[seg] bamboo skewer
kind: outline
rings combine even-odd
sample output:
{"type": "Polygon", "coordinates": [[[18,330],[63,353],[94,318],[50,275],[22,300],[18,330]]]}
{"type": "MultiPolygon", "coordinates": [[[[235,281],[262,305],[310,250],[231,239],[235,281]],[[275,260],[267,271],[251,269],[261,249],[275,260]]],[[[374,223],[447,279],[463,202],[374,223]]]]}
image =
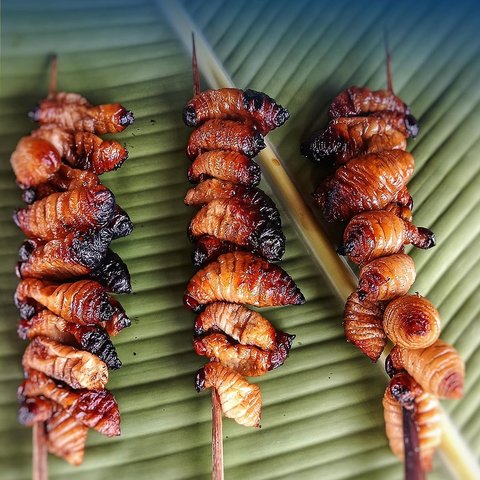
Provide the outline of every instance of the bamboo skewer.
{"type": "Polygon", "coordinates": [[[48,480],[48,458],[47,443],[45,427],[45,422],[37,422],[33,424],[32,433],[32,480],[48,480]]]}
{"type": "Polygon", "coordinates": [[[425,475],[422,469],[419,453],[419,439],[414,417],[415,413],[415,407],[410,410],[402,407],[403,419],[404,454],[405,458],[404,470],[405,468],[405,480],[425,480],[425,475]]]}
{"type": "Polygon", "coordinates": [[[222,411],[218,393],[216,389],[212,387],[212,480],[224,480],[223,443],[223,434],[222,415],[222,411]]]}
{"type": "MultiPolygon", "coordinates": [[[[287,173],[275,149],[268,139],[265,139],[266,147],[258,157],[269,184],[278,195],[279,199],[297,228],[296,229],[313,257],[340,299],[345,302],[350,294],[357,287],[357,278],[346,262],[337,255],[327,235],[287,173]]],[[[188,50],[190,49],[190,31],[196,36],[196,46],[203,75],[210,87],[215,89],[235,86],[231,78],[213,51],[207,40],[181,4],[174,0],[156,0],[158,5],[188,50]]],[[[447,466],[456,477],[468,480],[480,479],[480,469],[474,455],[458,432],[447,413],[442,408],[442,441],[440,447],[442,456],[447,466]]],[[[385,352],[376,364],[386,376],[383,366],[386,356],[385,352]]]]}

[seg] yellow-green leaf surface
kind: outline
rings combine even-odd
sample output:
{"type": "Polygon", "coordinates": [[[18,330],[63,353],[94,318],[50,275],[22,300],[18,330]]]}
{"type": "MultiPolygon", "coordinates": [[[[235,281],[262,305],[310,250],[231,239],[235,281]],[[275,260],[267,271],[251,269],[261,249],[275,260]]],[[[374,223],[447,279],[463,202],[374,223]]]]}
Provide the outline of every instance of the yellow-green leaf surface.
{"type": "MultiPolygon", "coordinates": [[[[59,89],[83,93],[92,103],[120,102],[136,113],[136,123],[119,136],[130,150],[130,158],[120,171],[103,176],[137,226],[131,237],[114,242],[114,248],[129,264],[136,294],[120,298],[133,320],[133,326],[114,339],[125,366],[112,374],[109,385],[121,405],[123,436],[110,440],[90,432],[84,465],[76,469],[51,456],[49,463],[51,479],[181,479],[210,477],[210,396],[195,394],[192,375],[204,362],[191,351],[192,315],[180,306],[184,286],[193,271],[185,231],[193,210],[183,206],[188,163],[184,151],[189,132],[180,119],[182,106],[191,95],[191,70],[189,54],[162,1],[93,0],[71,1],[10,0],[2,3],[2,51],[0,109],[0,311],[2,318],[0,326],[0,439],[1,479],[28,479],[30,474],[31,432],[17,425],[15,390],[22,377],[20,361],[24,345],[15,337],[17,314],[11,300],[16,282],[13,269],[21,236],[11,221],[11,212],[22,203],[10,169],[9,156],[19,138],[33,129],[25,114],[47,91],[49,53],[59,54],[59,89]]],[[[480,258],[480,137],[479,130],[480,70],[479,9],[474,3],[358,1],[186,1],[179,4],[200,31],[237,87],[262,89],[288,107],[292,115],[287,124],[269,137],[306,202],[321,172],[298,154],[298,144],[312,131],[326,124],[326,107],[336,93],[350,84],[384,87],[383,27],[389,30],[395,89],[421,121],[422,133],[411,145],[418,169],[410,187],[416,203],[415,221],[436,231],[439,246],[429,251],[412,251],[419,270],[415,288],[438,305],[444,321],[443,339],[455,344],[468,365],[465,399],[444,404],[467,450],[477,458],[480,454],[479,310],[480,258]]],[[[300,479],[401,478],[403,469],[389,451],[383,431],[382,398],[386,377],[344,340],[341,322],[343,303],[323,275],[286,211],[281,209],[288,243],[284,266],[299,284],[309,301],[303,306],[266,311],[278,327],[297,334],[296,344],[285,366],[259,379],[264,399],[262,430],[249,430],[224,420],[226,479],[300,479]]],[[[453,478],[443,462],[438,457],[431,478],[453,478]]],[[[339,228],[328,228],[332,243],[338,238],[339,228]]]]}

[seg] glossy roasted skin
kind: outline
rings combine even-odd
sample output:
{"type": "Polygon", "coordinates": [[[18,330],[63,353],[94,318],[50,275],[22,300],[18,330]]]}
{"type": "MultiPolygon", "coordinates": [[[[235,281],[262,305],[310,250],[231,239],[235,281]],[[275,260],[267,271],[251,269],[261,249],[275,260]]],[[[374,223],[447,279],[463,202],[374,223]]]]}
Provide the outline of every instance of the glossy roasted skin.
{"type": "Polygon", "coordinates": [[[411,209],[408,207],[401,205],[396,202],[392,202],[385,206],[383,210],[387,212],[392,213],[402,219],[408,222],[412,222],[413,217],[411,209]]]}
{"type": "Polygon", "coordinates": [[[110,299],[104,287],[96,281],[88,280],[81,280],[76,282],[57,285],[40,280],[30,278],[21,281],[17,287],[15,299],[17,305],[20,309],[22,318],[28,318],[29,315],[22,315],[22,304],[32,299],[67,321],[85,325],[111,321],[115,311],[110,299]]]}
{"type": "Polygon", "coordinates": [[[84,131],[99,134],[116,133],[120,132],[133,123],[134,119],[132,112],[128,111],[120,104],[107,104],[96,106],[92,106],[85,98],[80,95],[75,93],[59,92],[41,101],[36,109],[30,115],[32,119],[42,125],[49,124],[55,124],[63,129],[73,131],[84,131]]]}
{"type": "Polygon", "coordinates": [[[406,130],[398,131],[394,122],[393,126],[386,118],[375,116],[367,117],[342,117],[331,120],[328,126],[325,130],[315,134],[308,140],[301,145],[301,154],[313,160],[329,164],[333,164],[337,167],[344,164],[354,157],[367,154],[396,149],[406,150],[406,130]]]}
{"type": "Polygon", "coordinates": [[[417,294],[415,295],[408,295],[395,299],[389,303],[385,310],[383,324],[386,335],[391,341],[400,346],[406,348],[422,349],[431,345],[439,338],[441,327],[441,322],[439,313],[434,306],[428,299],[417,294]]]}
{"type": "Polygon", "coordinates": [[[204,235],[210,235],[222,240],[243,246],[271,261],[277,261],[281,259],[285,251],[285,238],[279,224],[271,221],[264,216],[261,209],[238,199],[225,199],[213,200],[201,209],[192,220],[189,227],[189,234],[192,239],[204,235]]]}
{"type": "MultiPolygon", "coordinates": [[[[238,342],[244,345],[252,345],[264,350],[272,351],[277,348],[279,338],[283,335],[289,335],[281,332],[277,332],[271,323],[259,313],[242,305],[232,303],[220,302],[216,302],[207,306],[204,312],[200,313],[195,321],[194,332],[197,337],[212,331],[222,331],[238,342]]],[[[293,341],[294,335],[290,335],[293,341]]]]}
{"type": "Polygon", "coordinates": [[[359,213],[370,210],[381,210],[391,202],[399,191],[406,185],[413,175],[414,161],[410,153],[399,150],[393,150],[370,154],[354,158],[337,170],[335,174],[321,182],[314,194],[314,198],[322,210],[327,221],[346,220],[359,213]]]}
{"type": "Polygon", "coordinates": [[[64,382],[75,389],[84,388],[90,390],[98,390],[104,388],[108,380],[108,370],[107,365],[96,356],[88,352],[76,349],[72,347],[65,345],[43,336],[37,336],[30,343],[25,350],[22,361],[23,367],[37,370],[56,379],[64,382]]]}
{"type": "Polygon", "coordinates": [[[390,255],[402,251],[404,245],[411,243],[419,248],[432,248],[435,244],[435,235],[429,230],[423,227],[418,228],[411,223],[403,220],[391,212],[379,210],[375,211],[362,212],[351,219],[344,231],[343,238],[343,244],[336,250],[339,254],[346,255],[351,262],[362,265],[376,258],[390,255]]]}
{"type": "Polygon", "coordinates": [[[441,440],[441,412],[438,400],[435,396],[425,392],[408,374],[402,373],[394,376],[386,390],[383,398],[384,414],[387,435],[391,450],[400,460],[404,461],[403,415],[402,408],[414,409],[414,419],[418,435],[422,469],[427,472],[431,470],[433,456],[441,440]]]}
{"type": "Polygon", "coordinates": [[[78,422],[66,411],[62,409],[58,409],[46,423],[47,439],[48,451],[53,454],[65,460],[74,466],[78,466],[83,462],[85,446],[88,432],[88,427],[78,422]]]}
{"type": "Polygon", "coordinates": [[[297,305],[305,303],[305,298],[289,275],[279,267],[250,253],[244,252],[234,252],[222,255],[199,271],[194,275],[188,284],[184,296],[184,303],[187,308],[194,311],[200,311],[207,305],[216,301],[225,301],[233,303],[249,304],[259,307],[287,305],[297,305]]]}
{"type": "Polygon", "coordinates": [[[228,150],[241,153],[249,157],[253,157],[259,153],[259,151],[265,147],[263,137],[255,128],[252,124],[244,124],[229,120],[213,119],[215,120],[209,120],[193,131],[190,136],[187,148],[187,155],[192,159],[207,151],[218,150],[228,150]]]}
{"type": "Polygon", "coordinates": [[[109,222],[113,217],[115,205],[115,200],[111,191],[101,185],[93,189],[79,188],[61,193],[55,193],[34,203],[26,208],[17,211],[14,215],[14,221],[27,237],[34,238],[39,238],[46,241],[61,238],[73,232],[85,232],[92,228],[100,228],[109,222]]]}
{"type": "Polygon", "coordinates": [[[52,124],[44,125],[32,132],[32,137],[46,140],[54,146],[63,160],[71,166],[82,170],[86,170],[99,175],[106,172],[118,169],[128,157],[128,152],[119,142],[111,140],[104,140],[92,133],[81,131],[72,132],[61,128],[52,124]]]}
{"type": "Polygon", "coordinates": [[[194,265],[200,267],[218,258],[222,254],[246,249],[244,247],[230,242],[221,240],[211,235],[203,235],[195,240],[192,255],[192,261],[194,265]]]}
{"type": "Polygon", "coordinates": [[[120,435],[120,417],[118,405],[112,393],[107,390],[72,390],[67,386],[54,381],[41,372],[31,369],[27,371],[27,379],[18,387],[17,396],[21,399],[41,396],[52,400],[72,416],[76,421],[105,435],[110,437],[120,435]]]}
{"type": "Polygon", "coordinates": [[[463,361],[454,347],[439,339],[435,343],[426,348],[412,349],[408,349],[397,346],[393,348],[386,360],[386,369],[391,376],[402,370],[406,370],[422,387],[425,390],[432,394],[441,398],[462,398],[464,387],[465,366],[463,361]]]}
{"type": "Polygon", "coordinates": [[[198,392],[202,391],[207,388],[214,388],[218,393],[223,413],[226,417],[234,419],[238,423],[245,426],[260,427],[261,409],[262,400],[259,386],[248,382],[243,376],[233,370],[223,366],[215,361],[207,364],[197,372],[195,380],[195,387],[198,392]]]}
{"type": "Polygon", "coordinates": [[[348,297],[345,307],[343,321],[344,328],[347,341],[359,348],[362,352],[374,362],[378,360],[385,347],[387,340],[382,323],[385,306],[383,302],[373,302],[366,300],[360,301],[358,294],[355,292],[348,297]]]}
{"type": "Polygon", "coordinates": [[[17,183],[22,189],[28,188],[48,181],[61,166],[61,160],[59,154],[55,148],[47,141],[30,136],[21,138],[17,145],[15,150],[11,156],[10,162],[16,177],[17,183]]]}
{"type": "Polygon", "coordinates": [[[31,340],[37,336],[44,336],[61,343],[85,350],[99,357],[102,361],[106,363],[109,369],[117,369],[121,367],[122,363],[118,357],[116,350],[107,333],[103,328],[97,325],[80,325],[69,322],[45,309],[40,312],[30,319],[20,320],[17,330],[19,337],[24,340],[31,340]]]}
{"type": "Polygon", "coordinates": [[[183,118],[186,125],[191,127],[195,127],[208,120],[216,118],[221,119],[225,119],[242,120],[248,122],[254,122],[259,131],[264,135],[275,128],[281,126],[289,117],[288,111],[267,95],[261,92],[250,90],[245,91],[233,88],[224,88],[216,90],[206,90],[198,94],[188,102],[184,109],[183,118]]]}
{"type": "Polygon", "coordinates": [[[203,153],[196,158],[189,169],[187,174],[189,182],[196,183],[210,177],[242,184],[249,186],[255,186],[260,182],[261,176],[261,171],[259,165],[255,163],[252,159],[242,153],[223,150],[214,150],[203,153]]]}
{"type": "Polygon", "coordinates": [[[358,294],[361,301],[365,299],[372,301],[378,301],[389,300],[406,294],[414,282],[416,274],[415,265],[412,259],[407,255],[402,253],[398,253],[386,257],[378,258],[363,266],[360,271],[359,275],[358,294]]]}

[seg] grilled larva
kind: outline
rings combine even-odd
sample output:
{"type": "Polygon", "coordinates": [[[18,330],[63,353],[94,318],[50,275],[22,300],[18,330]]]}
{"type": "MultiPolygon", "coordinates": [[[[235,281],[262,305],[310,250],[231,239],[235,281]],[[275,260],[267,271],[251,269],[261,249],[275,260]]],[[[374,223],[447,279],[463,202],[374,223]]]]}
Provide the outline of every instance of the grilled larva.
{"type": "Polygon", "coordinates": [[[61,343],[76,347],[89,352],[99,357],[102,361],[106,363],[109,369],[117,369],[121,367],[122,363],[118,357],[116,350],[107,333],[103,328],[97,325],[79,325],[75,323],[68,322],[62,318],[45,309],[30,319],[21,320],[18,326],[17,331],[20,338],[26,340],[30,340],[40,335],[50,338],[61,343]]]}
{"type": "Polygon", "coordinates": [[[63,129],[74,131],[84,131],[98,134],[115,133],[120,132],[133,123],[134,119],[132,112],[128,111],[120,104],[107,104],[96,106],[92,106],[85,98],[80,95],[75,93],[59,92],[48,97],[40,102],[38,106],[30,115],[32,119],[42,125],[49,124],[54,124],[63,129]]]}
{"type": "MultiPolygon", "coordinates": [[[[370,116],[366,117],[342,117],[332,120],[324,131],[315,134],[308,140],[301,145],[301,154],[313,160],[339,166],[356,156],[396,149],[405,150],[407,146],[405,129],[399,131],[396,124],[388,119],[377,116],[370,116]]],[[[396,114],[401,119],[403,124],[403,116],[396,114]]]]}
{"type": "Polygon", "coordinates": [[[210,177],[242,184],[249,186],[255,186],[260,182],[261,176],[261,171],[259,165],[255,163],[252,159],[242,153],[224,150],[214,150],[203,153],[196,158],[189,169],[187,174],[189,182],[196,183],[210,177]]]}
{"type": "Polygon", "coordinates": [[[394,214],[386,211],[379,210],[360,213],[351,219],[346,228],[343,235],[343,244],[336,250],[339,254],[348,256],[349,260],[360,265],[380,257],[387,256],[402,251],[404,245],[411,243],[419,248],[427,249],[435,246],[435,237],[432,231],[422,227],[417,227],[411,223],[403,220],[394,214]]]}
{"type": "Polygon", "coordinates": [[[235,252],[222,255],[199,271],[194,275],[188,284],[184,296],[184,303],[186,307],[197,312],[201,310],[208,304],[217,301],[225,301],[235,303],[249,304],[259,307],[303,304],[305,299],[293,280],[286,272],[279,267],[250,253],[244,252],[235,252]]]}
{"type": "Polygon", "coordinates": [[[129,216],[122,208],[117,205],[115,205],[114,213],[113,216],[109,222],[106,227],[112,234],[112,240],[113,240],[130,235],[134,231],[134,226],[129,216]]]}
{"type": "Polygon", "coordinates": [[[64,459],[71,464],[76,466],[81,464],[83,461],[86,441],[88,432],[88,428],[74,419],[68,412],[60,408],[52,416],[46,423],[47,439],[47,443],[49,452],[59,457],[64,459]]]}
{"type": "Polygon", "coordinates": [[[187,154],[192,160],[204,152],[214,150],[227,150],[239,152],[249,157],[253,157],[259,153],[259,151],[265,147],[263,137],[255,128],[252,124],[243,124],[229,120],[213,119],[215,120],[209,120],[193,131],[190,136],[187,148],[187,154]]]}
{"type": "Polygon", "coordinates": [[[218,393],[223,413],[226,417],[234,419],[238,423],[245,426],[260,427],[261,407],[262,402],[261,393],[259,386],[248,382],[243,376],[233,370],[227,368],[216,362],[212,362],[207,364],[197,372],[195,380],[195,387],[198,392],[202,391],[207,388],[214,388],[218,393]]]}
{"type": "Polygon", "coordinates": [[[245,91],[233,88],[225,88],[216,90],[206,90],[198,94],[188,102],[184,109],[183,118],[186,125],[191,127],[195,127],[207,120],[216,118],[223,119],[241,119],[247,121],[253,121],[260,132],[264,135],[275,128],[281,126],[289,117],[288,111],[264,93],[256,91],[250,89],[245,91]]]}
{"type": "Polygon", "coordinates": [[[44,125],[32,132],[31,136],[48,141],[55,147],[62,159],[72,167],[84,170],[88,170],[99,175],[109,171],[118,169],[125,161],[128,157],[128,152],[119,142],[110,140],[104,140],[92,133],[81,131],[73,132],[62,129],[55,125],[44,125]]]}
{"type": "Polygon", "coordinates": [[[203,235],[195,240],[192,255],[192,261],[195,266],[202,266],[217,258],[222,254],[232,252],[239,250],[244,250],[244,248],[239,245],[226,241],[220,240],[212,235],[203,235]]]}
{"type": "Polygon", "coordinates": [[[131,320],[130,320],[121,304],[113,297],[109,297],[109,302],[113,309],[113,313],[112,317],[110,321],[102,321],[100,324],[107,332],[109,336],[114,336],[124,329],[131,325],[131,320]]]}
{"type": "Polygon", "coordinates": [[[438,339],[435,343],[426,348],[412,349],[408,349],[395,346],[390,353],[386,360],[386,370],[392,377],[397,371],[406,370],[425,390],[434,395],[443,398],[461,398],[463,395],[465,366],[463,361],[456,350],[450,345],[438,339]]]}
{"type": "Polygon", "coordinates": [[[424,391],[412,378],[405,374],[397,374],[391,381],[384,394],[383,401],[386,432],[391,449],[397,457],[404,461],[403,416],[402,408],[414,409],[414,419],[418,434],[420,459],[423,471],[430,471],[432,466],[432,459],[436,449],[440,443],[441,437],[441,412],[438,399],[433,395],[424,391]]]}
{"type": "Polygon", "coordinates": [[[401,189],[406,185],[413,175],[414,161],[410,153],[399,150],[393,150],[370,154],[354,158],[338,169],[333,176],[327,178],[320,184],[314,194],[314,198],[321,208],[327,221],[346,220],[363,211],[382,209],[390,203],[401,189]]]}
{"type": "Polygon", "coordinates": [[[417,294],[418,295],[408,295],[392,300],[385,309],[383,323],[384,330],[388,338],[393,342],[401,347],[419,349],[427,347],[433,344],[439,338],[441,327],[441,322],[439,313],[431,302],[417,294]]]}
{"type": "Polygon", "coordinates": [[[412,222],[413,217],[411,209],[405,206],[401,205],[396,202],[392,202],[385,206],[383,210],[389,213],[392,213],[398,217],[408,222],[412,222]]]}
{"type": "Polygon", "coordinates": [[[378,360],[385,347],[387,340],[382,324],[383,314],[385,307],[384,302],[374,302],[366,300],[360,301],[358,294],[355,292],[348,297],[345,307],[344,314],[344,329],[347,340],[357,347],[368,357],[374,362],[378,360]]]}
{"type": "Polygon", "coordinates": [[[39,238],[47,241],[63,237],[72,232],[85,232],[92,228],[98,228],[108,223],[113,217],[115,205],[115,199],[111,191],[101,185],[93,189],[80,188],[61,193],[55,193],[43,199],[38,201],[24,209],[18,210],[14,215],[14,221],[27,237],[39,238]]]}
{"type": "Polygon", "coordinates": [[[27,397],[34,397],[43,396],[55,402],[71,415],[78,422],[103,434],[110,437],[120,435],[120,417],[118,405],[112,393],[107,390],[73,390],[66,386],[54,381],[41,372],[30,369],[27,372],[27,378],[20,386],[17,391],[17,395],[21,401],[27,397]]]}
{"type": "Polygon", "coordinates": [[[258,253],[269,261],[277,261],[281,259],[285,251],[285,238],[279,224],[271,221],[263,215],[260,209],[234,198],[230,199],[213,200],[201,209],[192,220],[189,227],[189,235],[194,238],[204,235],[209,235],[246,247],[254,253],[258,253]]]}
{"type": "Polygon", "coordinates": [[[51,418],[58,408],[57,404],[46,398],[42,397],[34,397],[30,398],[24,398],[21,402],[18,412],[17,418],[20,424],[31,427],[38,422],[44,422],[51,418]]]}
{"type": "Polygon", "coordinates": [[[37,336],[30,342],[25,351],[23,357],[22,364],[24,368],[29,368],[38,370],[56,379],[65,382],[74,389],[85,388],[91,390],[98,390],[104,388],[108,380],[108,370],[107,365],[96,356],[88,352],[79,350],[69,346],[67,346],[43,336],[37,336]]]}
{"type": "Polygon", "coordinates": [[[291,337],[284,337],[274,350],[266,351],[251,345],[233,344],[228,340],[226,336],[220,333],[213,333],[200,339],[194,340],[194,349],[197,354],[206,356],[239,373],[246,376],[260,376],[283,365],[289,353],[293,340],[291,337]]]}
{"type": "Polygon", "coordinates": [[[285,343],[285,337],[290,338],[290,344],[296,335],[290,335],[283,332],[277,332],[271,323],[259,313],[239,304],[220,302],[216,302],[207,306],[204,312],[200,313],[195,322],[194,331],[196,338],[211,331],[222,331],[243,345],[252,345],[264,350],[270,351],[275,350],[280,342],[285,343]]]}
{"type": "Polygon", "coordinates": [[[58,285],[36,279],[29,278],[21,281],[17,288],[15,298],[17,306],[21,307],[23,302],[32,299],[67,321],[77,323],[81,325],[98,324],[103,321],[107,322],[111,320],[115,310],[104,287],[96,281],[88,280],[82,280],[75,282],[58,285]]]}
{"type": "Polygon", "coordinates": [[[401,253],[397,253],[386,257],[378,258],[363,266],[360,271],[359,275],[358,294],[361,301],[365,299],[376,301],[389,300],[402,295],[405,295],[414,282],[416,274],[415,265],[412,258],[405,254],[401,253]]]}

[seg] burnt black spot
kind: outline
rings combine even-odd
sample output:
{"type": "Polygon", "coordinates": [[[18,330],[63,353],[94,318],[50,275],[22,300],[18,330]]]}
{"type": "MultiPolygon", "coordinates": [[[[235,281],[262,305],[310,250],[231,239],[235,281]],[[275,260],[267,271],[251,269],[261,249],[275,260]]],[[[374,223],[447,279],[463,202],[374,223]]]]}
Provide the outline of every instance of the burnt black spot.
{"type": "Polygon", "coordinates": [[[120,294],[125,293],[131,293],[132,290],[130,274],[127,266],[116,253],[108,249],[104,259],[97,268],[91,272],[90,277],[98,281],[109,290],[114,293],[120,294]]]}
{"type": "Polygon", "coordinates": [[[12,218],[16,226],[20,228],[19,212],[21,211],[17,210],[13,212],[12,218]]]}
{"type": "Polygon", "coordinates": [[[191,105],[188,105],[184,108],[183,113],[183,120],[186,125],[190,127],[194,127],[197,125],[197,121],[195,108],[191,105]]]}
{"type": "Polygon", "coordinates": [[[201,392],[201,391],[205,390],[205,384],[206,380],[205,375],[205,370],[206,369],[202,368],[197,371],[195,378],[194,385],[197,392],[201,392]]]}
{"type": "Polygon", "coordinates": [[[289,119],[290,115],[288,111],[288,110],[283,107],[279,106],[279,109],[275,116],[274,122],[276,127],[280,127],[282,125],[289,119]]]}
{"type": "Polygon", "coordinates": [[[131,234],[134,228],[133,223],[128,215],[122,208],[117,205],[115,209],[115,212],[107,227],[110,231],[112,236],[112,240],[127,236],[131,234]]]}
{"type": "Polygon", "coordinates": [[[117,352],[106,331],[100,327],[96,326],[82,327],[82,332],[78,340],[82,348],[97,356],[106,363],[109,369],[119,369],[122,365],[122,363],[118,356],[117,352]]]}
{"type": "Polygon", "coordinates": [[[130,125],[134,122],[135,119],[133,113],[130,111],[125,111],[125,113],[120,117],[119,122],[121,126],[126,127],[130,125]]]}
{"type": "Polygon", "coordinates": [[[22,199],[25,203],[29,205],[33,203],[37,198],[37,193],[36,189],[32,187],[33,188],[28,188],[22,191],[22,199]]]}
{"type": "Polygon", "coordinates": [[[391,355],[388,355],[385,360],[385,370],[387,374],[391,378],[398,372],[395,368],[393,362],[391,358],[391,355]]]}
{"type": "Polygon", "coordinates": [[[19,311],[20,318],[23,320],[26,320],[31,318],[35,315],[37,310],[37,306],[36,302],[32,301],[19,301],[15,297],[15,303],[19,311]]]}
{"type": "Polygon", "coordinates": [[[405,117],[404,121],[407,132],[409,137],[412,138],[416,138],[419,132],[419,125],[417,119],[412,115],[408,113],[405,117]]]}
{"type": "Polygon", "coordinates": [[[355,245],[354,242],[350,242],[348,241],[345,243],[340,245],[336,250],[338,254],[344,256],[350,254],[353,250],[355,245]]]}
{"type": "Polygon", "coordinates": [[[274,102],[274,100],[264,93],[249,89],[246,89],[243,94],[243,102],[244,106],[247,110],[252,111],[261,109],[265,101],[274,102]]]}
{"type": "Polygon", "coordinates": [[[115,208],[115,198],[113,193],[110,190],[106,189],[104,190],[99,190],[94,193],[94,202],[96,209],[95,218],[98,224],[102,225],[107,223],[111,221],[114,216],[115,208]]]}
{"type": "Polygon", "coordinates": [[[270,370],[277,368],[283,365],[288,355],[296,335],[288,334],[284,332],[278,332],[276,336],[277,347],[272,353],[270,360],[270,370]]]}
{"type": "Polygon", "coordinates": [[[280,261],[285,252],[285,238],[283,232],[277,225],[273,225],[269,223],[265,227],[260,229],[255,232],[251,239],[251,242],[255,252],[257,252],[269,261],[280,261]]]}
{"type": "Polygon", "coordinates": [[[248,171],[249,181],[249,185],[254,186],[258,185],[260,183],[261,179],[261,170],[259,165],[253,161],[249,164],[249,165],[247,169],[248,171]]]}
{"type": "Polygon", "coordinates": [[[195,266],[199,267],[203,265],[208,261],[210,257],[209,257],[208,253],[202,244],[197,243],[194,247],[193,251],[192,252],[192,261],[194,265],[195,266]]]}
{"type": "Polygon", "coordinates": [[[111,231],[107,229],[102,229],[96,232],[77,236],[72,240],[72,252],[75,260],[80,264],[90,268],[94,268],[98,266],[105,257],[107,249],[112,239],[111,231]]]}
{"type": "Polygon", "coordinates": [[[436,244],[436,238],[435,234],[431,230],[424,227],[418,227],[418,231],[421,236],[421,242],[416,242],[414,245],[420,248],[427,249],[434,247],[436,244]]]}
{"type": "Polygon", "coordinates": [[[408,408],[412,406],[415,400],[415,397],[409,386],[402,382],[401,380],[397,381],[393,380],[390,385],[390,391],[392,395],[398,403],[400,403],[403,407],[408,408]]]}
{"type": "Polygon", "coordinates": [[[25,240],[20,247],[18,253],[18,258],[20,262],[24,262],[28,261],[28,260],[35,249],[36,247],[36,242],[31,240],[25,240]]]}
{"type": "Polygon", "coordinates": [[[115,307],[110,304],[108,300],[108,298],[105,294],[106,299],[100,303],[99,312],[99,317],[101,321],[107,321],[111,320],[115,312],[115,307]]]}
{"type": "Polygon", "coordinates": [[[195,339],[203,335],[204,335],[205,331],[203,327],[203,324],[201,320],[197,319],[194,324],[194,333],[193,335],[195,339]]]}

